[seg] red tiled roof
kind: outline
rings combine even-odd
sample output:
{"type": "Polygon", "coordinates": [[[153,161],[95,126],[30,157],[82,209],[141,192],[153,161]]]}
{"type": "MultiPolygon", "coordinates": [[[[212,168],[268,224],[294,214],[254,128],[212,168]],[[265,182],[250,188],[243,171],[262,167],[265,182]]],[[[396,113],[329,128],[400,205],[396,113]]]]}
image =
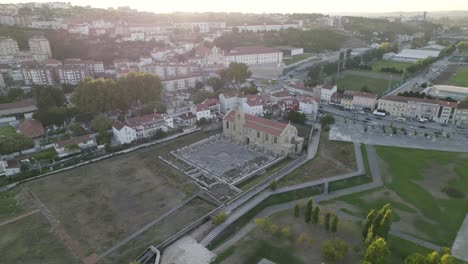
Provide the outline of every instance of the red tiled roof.
{"type": "Polygon", "coordinates": [[[228,56],[244,55],[255,54],[276,53],[280,53],[282,52],[278,49],[269,47],[259,46],[241,46],[243,47],[238,47],[234,48],[228,53],[225,55],[228,56]]]}
{"type": "Polygon", "coordinates": [[[16,160],[8,160],[7,163],[7,168],[18,168],[20,167],[18,161],[16,160]]]}
{"type": "Polygon", "coordinates": [[[208,105],[204,103],[199,103],[201,104],[197,104],[196,107],[196,111],[198,112],[205,111],[209,110],[209,106],[208,105]]]}
{"type": "Polygon", "coordinates": [[[421,98],[409,97],[390,95],[386,95],[388,96],[384,96],[380,99],[384,100],[393,101],[403,102],[406,103],[411,102],[415,102],[431,104],[436,104],[440,106],[456,108],[459,104],[456,102],[450,102],[441,100],[429,99],[421,98]]]}
{"type": "Polygon", "coordinates": [[[211,107],[211,106],[215,106],[215,105],[219,104],[219,103],[218,99],[214,98],[209,98],[205,99],[202,103],[203,103],[211,107]]]}
{"type": "Polygon", "coordinates": [[[310,103],[317,103],[317,102],[316,98],[315,98],[311,96],[299,96],[299,100],[300,102],[309,104],[310,103]]]}
{"type": "Polygon", "coordinates": [[[65,140],[56,142],[55,144],[60,148],[65,147],[71,145],[82,143],[92,140],[93,138],[88,134],[89,135],[85,135],[78,137],[72,138],[65,140]]]}
{"type": "Polygon", "coordinates": [[[355,96],[364,97],[368,98],[372,98],[377,99],[377,95],[372,93],[363,92],[359,91],[357,91],[352,94],[355,96]]]}
{"type": "Polygon", "coordinates": [[[26,137],[33,138],[39,137],[44,135],[44,128],[40,122],[36,120],[24,120],[18,125],[21,134],[25,135],[26,137]]]}
{"type": "Polygon", "coordinates": [[[117,129],[117,130],[121,130],[125,125],[122,121],[118,120],[113,124],[113,127],[117,129]]]}
{"type": "Polygon", "coordinates": [[[247,95],[247,99],[246,103],[250,106],[254,106],[263,105],[263,100],[261,96],[257,95],[247,95]]]}
{"type": "MultiPolygon", "coordinates": [[[[245,127],[249,128],[269,134],[276,136],[280,136],[281,134],[287,126],[287,124],[282,123],[255,116],[244,113],[245,117],[245,127]]],[[[224,119],[230,122],[234,122],[235,118],[236,110],[231,110],[225,115],[224,119]]]]}
{"type": "Polygon", "coordinates": [[[155,114],[151,114],[142,116],[133,117],[128,119],[127,122],[128,126],[132,127],[136,127],[148,123],[155,121],[162,120],[163,118],[160,114],[156,113],[153,113],[155,114]]]}
{"type": "Polygon", "coordinates": [[[273,97],[277,97],[277,98],[281,97],[285,97],[292,96],[291,93],[287,92],[289,91],[283,90],[282,91],[278,91],[271,94],[273,97]]]}
{"type": "Polygon", "coordinates": [[[190,113],[186,113],[179,116],[178,117],[184,120],[196,119],[196,116],[193,114],[189,112],[190,113]]]}

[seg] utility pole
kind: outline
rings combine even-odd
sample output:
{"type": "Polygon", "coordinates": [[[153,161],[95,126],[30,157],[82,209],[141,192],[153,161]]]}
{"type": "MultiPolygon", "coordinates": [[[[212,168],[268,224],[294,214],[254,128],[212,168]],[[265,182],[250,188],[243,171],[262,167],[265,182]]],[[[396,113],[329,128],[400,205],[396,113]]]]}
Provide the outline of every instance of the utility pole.
{"type": "Polygon", "coordinates": [[[406,69],[403,69],[403,73],[402,73],[400,85],[404,84],[403,83],[403,81],[406,69]]]}
{"type": "Polygon", "coordinates": [[[392,79],[392,75],[390,75],[390,79],[388,85],[388,90],[390,90],[391,86],[392,79]]]}

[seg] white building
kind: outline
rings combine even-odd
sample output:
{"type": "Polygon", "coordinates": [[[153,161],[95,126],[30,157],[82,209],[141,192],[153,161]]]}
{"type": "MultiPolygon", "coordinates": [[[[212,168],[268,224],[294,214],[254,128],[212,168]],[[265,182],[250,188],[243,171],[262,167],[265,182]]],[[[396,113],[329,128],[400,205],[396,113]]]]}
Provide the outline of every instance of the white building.
{"type": "Polygon", "coordinates": [[[72,66],[85,68],[88,72],[90,74],[103,73],[105,70],[103,61],[86,60],[76,59],[68,59],[64,61],[64,65],[72,65],[72,66]]]}
{"type": "Polygon", "coordinates": [[[77,153],[81,152],[82,151],[91,149],[95,147],[97,147],[97,143],[94,138],[90,135],[85,135],[78,137],[72,138],[54,143],[54,147],[59,157],[63,157],[77,153]]]}
{"type": "Polygon", "coordinates": [[[429,58],[436,58],[440,55],[440,51],[436,50],[411,49],[404,49],[399,53],[395,54],[391,53],[384,54],[383,58],[386,60],[392,61],[405,62],[417,62],[417,61],[429,58]]]}
{"type": "Polygon", "coordinates": [[[11,176],[15,174],[20,173],[20,167],[17,161],[15,160],[7,160],[9,161],[2,160],[1,162],[0,160],[1,170],[5,176],[11,176]]]}
{"type": "Polygon", "coordinates": [[[168,116],[163,116],[157,113],[152,114],[130,118],[124,122],[118,121],[114,123],[113,128],[113,134],[115,139],[121,144],[127,144],[139,139],[148,138],[156,135],[160,131],[167,132],[169,128],[173,128],[173,119],[168,116]]]}
{"type": "Polygon", "coordinates": [[[318,104],[317,99],[311,96],[300,96],[298,97],[299,103],[299,111],[307,115],[316,115],[318,111],[318,104]]]}
{"type": "Polygon", "coordinates": [[[53,74],[53,70],[49,67],[43,67],[39,65],[35,66],[25,66],[21,67],[22,75],[23,73],[23,78],[25,85],[53,85],[54,83],[53,74]]]}
{"type": "Polygon", "coordinates": [[[69,33],[74,34],[82,35],[87,36],[89,35],[89,26],[85,24],[80,24],[82,25],[73,25],[68,28],[69,33]]]}
{"type": "Polygon", "coordinates": [[[313,88],[313,92],[315,97],[320,98],[320,101],[329,103],[331,100],[332,95],[336,92],[337,92],[337,87],[335,84],[334,86],[330,85],[319,85],[313,88]]]}
{"type": "Polygon", "coordinates": [[[182,76],[171,78],[163,79],[162,82],[164,90],[167,93],[172,93],[183,92],[189,89],[194,89],[196,85],[197,82],[201,82],[204,80],[203,79],[202,75],[196,74],[189,74],[191,75],[182,76]]]}
{"type": "Polygon", "coordinates": [[[202,103],[198,104],[196,104],[194,114],[196,115],[197,121],[199,121],[203,118],[207,120],[209,120],[215,118],[220,115],[220,105],[218,99],[205,99],[202,103]]]}
{"type": "Polygon", "coordinates": [[[244,46],[240,47],[234,48],[229,52],[225,54],[225,59],[227,65],[232,62],[243,63],[249,65],[265,64],[274,63],[281,63],[283,60],[283,54],[281,50],[274,48],[258,46],[244,46]]]}
{"type": "Polygon", "coordinates": [[[221,113],[226,114],[229,110],[238,108],[238,107],[242,106],[243,103],[247,101],[247,97],[242,95],[238,95],[233,93],[222,93],[219,95],[220,109],[221,113]]]}
{"type": "Polygon", "coordinates": [[[246,100],[242,102],[242,110],[247,114],[255,116],[263,116],[264,110],[263,105],[264,107],[264,102],[261,96],[257,95],[246,95],[246,100]]]}
{"type": "Polygon", "coordinates": [[[233,27],[235,28],[240,32],[261,32],[274,31],[278,31],[293,28],[300,28],[302,27],[298,24],[261,24],[257,25],[247,25],[237,26],[233,27]]]}
{"type": "Polygon", "coordinates": [[[79,82],[84,80],[85,78],[90,76],[88,71],[85,66],[79,65],[62,65],[64,66],[60,66],[56,67],[56,72],[60,84],[68,84],[77,85],[79,82]]]}
{"type": "Polygon", "coordinates": [[[0,63],[9,63],[14,61],[14,56],[18,54],[20,52],[17,41],[14,40],[10,38],[4,37],[0,37],[0,63]]]}
{"type": "Polygon", "coordinates": [[[45,37],[33,37],[28,40],[29,44],[30,52],[34,55],[44,56],[45,59],[42,60],[52,58],[52,54],[49,42],[45,37]]]}
{"type": "Polygon", "coordinates": [[[193,32],[207,33],[213,30],[218,29],[222,29],[226,28],[226,22],[185,22],[181,23],[174,23],[174,27],[177,29],[191,30],[193,32]]]}

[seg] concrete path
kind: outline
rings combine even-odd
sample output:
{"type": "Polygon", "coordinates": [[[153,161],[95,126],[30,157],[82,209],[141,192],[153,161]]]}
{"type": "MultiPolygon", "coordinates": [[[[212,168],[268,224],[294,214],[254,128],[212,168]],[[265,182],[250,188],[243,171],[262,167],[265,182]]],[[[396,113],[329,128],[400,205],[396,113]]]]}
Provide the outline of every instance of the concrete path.
{"type": "Polygon", "coordinates": [[[14,222],[31,215],[36,213],[40,211],[39,209],[36,209],[32,211],[27,213],[14,218],[8,220],[1,223],[0,222],[0,227],[14,222]]]}
{"type": "MultiPolygon", "coordinates": [[[[383,186],[383,182],[378,165],[378,158],[374,147],[372,146],[366,145],[366,149],[368,156],[370,171],[373,181],[370,183],[357,186],[341,190],[328,194],[322,194],[311,197],[315,203],[319,203],[325,201],[356,193],[373,189],[383,186]]],[[[255,225],[251,220],[249,223],[236,232],[236,234],[213,251],[217,254],[221,253],[229,247],[233,245],[252,231],[255,225]]],[[[261,218],[270,216],[275,213],[287,210],[293,210],[294,206],[300,201],[309,200],[306,198],[290,202],[267,207],[254,217],[257,218],[261,218]]],[[[433,250],[440,250],[440,246],[431,243],[414,237],[403,232],[393,227],[390,232],[393,235],[433,250]]],[[[340,217],[350,219],[354,221],[364,220],[339,211],[337,213],[340,217]]],[[[357,158],[359,169],[359,165],[363,166],[362,156],[360,150],[356,145],[360,145],[355,143],[355,150],[359,149],[359,156],[356,152],[356,157],[360,156],[360,159],[357,158]]],[[[304,186],[302,183],[297,186],[304,186]]],[[[283,188],[286,192],[287,187],[283,188]]],[[[312,183],[304,183],[307,185],[312,183]]],[[[322,206],[321,207],[326,208],[326,206],[322,206]]]]}
{"type": "Polygon", "coordinates": [[[457,258],[462,260],[468,262],[468,215],[467,215],[464,220],[463,224],[462,225],[452,246],[452,255],[457,258]]]}

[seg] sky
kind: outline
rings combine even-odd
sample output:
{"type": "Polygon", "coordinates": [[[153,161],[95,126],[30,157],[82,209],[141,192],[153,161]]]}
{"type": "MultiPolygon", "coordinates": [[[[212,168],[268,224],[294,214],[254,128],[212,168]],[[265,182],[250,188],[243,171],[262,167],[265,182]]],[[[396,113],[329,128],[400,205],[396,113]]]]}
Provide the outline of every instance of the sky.
{"type": "MultiPolygon", "coordinates": [[[[36,0],[36,2],[62,1],[70,2],[74,5],[79,5],[105,8],[109,7],[126,6],[137,9],[141,11],[149,11],[159,13],[164,13],[176,11],[197,12],[233,12],[256,13],[322,13],[357,12],[362,13],[403,11],[407,12],[422,11],[435,11],[468,10],[468,0],[392,0],[388,1],[376,0],[47,0],[36,0]]],[[[31,2],[35,0],[0,0],[0,3],[18,3],[31,2]]]]}

